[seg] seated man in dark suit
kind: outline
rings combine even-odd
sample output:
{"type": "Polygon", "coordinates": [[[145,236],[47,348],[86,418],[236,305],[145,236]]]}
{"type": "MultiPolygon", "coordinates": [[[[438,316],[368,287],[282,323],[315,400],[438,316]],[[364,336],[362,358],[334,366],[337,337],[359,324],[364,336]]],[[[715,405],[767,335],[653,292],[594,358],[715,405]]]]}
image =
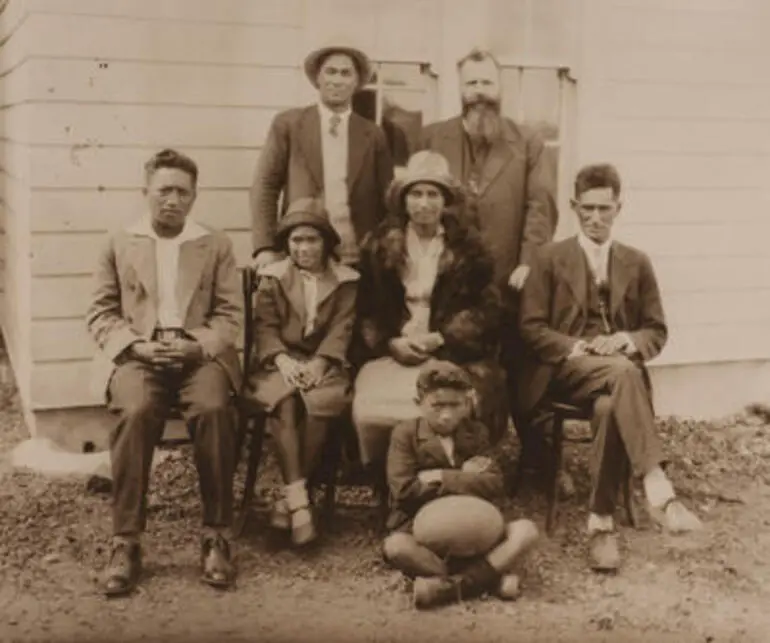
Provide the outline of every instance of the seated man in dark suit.
{"type": "Polygon", "coordinates": [[[520,321],[521,334],[533,358],[525,395],[529,410],[537,408],[547,390],[575,404],[593,404],[594,447],[592,457],[592,489],[588,524],[591,564],[596,571],[615,571],[621,563],[614,529],[613,514],[620,485],[630,463],[633,472],[642,477],[651,515],[672,532],[683,532],[700,528],[700,521],[676,497],[671,483],[661,467],[662,447],[655,425],[650,383],[644,363],[659,354],[668,336],[657,282],[650,260],[643,252],[612,240],[612,226],[620,210],[621,179],[612,165],[596,165],[584,167],[577,175],[572,206],[578,217],[581,229],[577,236],[543,247],[524,288],[520,321]]]}
{"type": "Polygon", "coordinates": [[[146,497],[154,448],[161,439],[171,400],[177,400],[194,441],[195,463],[199,474],[203,508],[202,581],[218,587],[230,586],[233,576],[227,532],[232,517],[233,477],[236,461],[236,432],[230,394],[240,386],[241,373],[235,345],[240,331],[242,302],[231,241],[224,233],[214,232],[187,218],[195,200],[198,170],[194,161],[173,150],[163,150],[145,163],[146,212],[138,221],[109,239],[100,255],[95,275],[96,287],[87,315],[88,328],[100,349],[96,357],[100,389],[118,419],[110,437],[113,485],[113,542],[111,556],[105,572],[104,591],[109,596],[126,595],[137,585],[141,567],[139,538],[146,521],[146,497]]]}

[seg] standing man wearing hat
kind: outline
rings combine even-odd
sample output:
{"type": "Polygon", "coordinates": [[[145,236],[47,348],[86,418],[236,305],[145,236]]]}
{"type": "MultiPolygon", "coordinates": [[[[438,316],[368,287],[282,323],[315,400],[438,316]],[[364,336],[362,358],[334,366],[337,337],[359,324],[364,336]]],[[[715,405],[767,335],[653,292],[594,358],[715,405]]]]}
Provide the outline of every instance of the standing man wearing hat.
{"type": "Polygon", "coordinates": [[[555,173],[548,165],[541,140],[501,114],[500,64],[490,52],[474,49],[457,63],[462,103],[462,114],[447,120],[429,125],[423,133],[423,147],[439,152],[448,160],[452,175],[462,182],[466,193],[465,214],[477,223],[485,243],[494,260],[495,281],[505,295],[505,321],[502,332],[502,357],[509,379],[511,411],[527,460],[539,460],[540,440],[527,427],[527,420],[518,413],[516,376],[520,342],[517,326],[518,291],[522,288],[529,272],[530,259],[536,248],[552,239],[557,223],[557,212],[555,202],[555,173]]]}
{"type": "Polygon", "coordinates": [[[367,83],[372,75],[371,62],[362,51],[349,46],[332,45],[311,52],[304,62],[305,71],[311,83],[318,89],[318,104],[286,110],[275,117],[259,158],[250,195],[254,255],[257,266],[264,266],[277,260],[279,256],[274,249],[277,222],[279,218],[279,201],[282,197],[281,215],[285,213],[289,204],[303,197],[321,198],[332,225],[340,237],[339,253],[343,264],[355,266],[358,261],[360,241],[385,217],[385,192],[393,177],[393,164],[384,134],[377,125],[351,111],[352,95],[367,83]]]}

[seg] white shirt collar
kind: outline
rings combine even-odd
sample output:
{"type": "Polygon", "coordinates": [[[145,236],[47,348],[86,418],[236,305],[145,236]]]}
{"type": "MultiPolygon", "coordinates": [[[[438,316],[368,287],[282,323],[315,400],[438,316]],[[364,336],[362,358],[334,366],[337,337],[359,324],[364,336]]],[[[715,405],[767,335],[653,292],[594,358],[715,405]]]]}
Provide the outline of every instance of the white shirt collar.
{"type": "MultiPolygon", "coordinates": [[[[179,243],[196,239],[207,235],[210,232],[205,228],[193,220],[189,219],[185,222],[185,225],[180,234],[172,238],[179,243]]],[[[150,215],[145,215],[128,229],[132,233],[144,236],[148,236],[156,240],[165,238],[158,236],[152,226],[150,215]]]]}
{"type": "Polygon", "coordinates": [[[439,440],[450,464],[455,465],[455,444],[453,435],[440,435],[436,434],[439,440]]]}
{"type": "Polygon", "coordinates": [[[333,115],[339,116],[341,120],[340,123],[343,127],[346,127],[352,111],[350,106],[341,112],[335,112],[321,102],[319,102],[318,105],[320,117],[323,123],[329,123],[333,115]]]}
{"type": "Polygon", "coordinates": [[[578,242],[584,251],[594,256],[598,253],[606,254],[609,250],[613,241],[611,235],[604,243],[599,244],[592,240],[581,230],[577,233],[578,242]]]}
{"type": "Polygon", "coordinates": [[[608,277],[609,267],[609,256],[613,238],[609,237],[604,243],[599,244],[587,237],[581,230],[577,235],[579,244],[583,250],[592,272],[594,279],[598,284],[606,281],[608,277]]]}

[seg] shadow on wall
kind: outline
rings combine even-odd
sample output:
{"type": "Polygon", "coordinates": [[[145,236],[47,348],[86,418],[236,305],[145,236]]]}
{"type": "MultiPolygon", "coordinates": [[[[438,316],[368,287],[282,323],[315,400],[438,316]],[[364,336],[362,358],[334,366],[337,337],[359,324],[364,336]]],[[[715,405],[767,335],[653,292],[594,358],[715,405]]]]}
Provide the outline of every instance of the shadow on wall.
{"type": "MultiPolygon", "coordinates": [[[[385,135],[395,166],[405,166],[411,153],[417,149],[422,125],[422,113],[409,111],[386,101],[383,105],[383,112],[381,126],[385,135]]],[[[366,89],[355,93],[352,108],[356,113],[372,121],[376,121],[376,91],[371,89],[366,89]]]]}

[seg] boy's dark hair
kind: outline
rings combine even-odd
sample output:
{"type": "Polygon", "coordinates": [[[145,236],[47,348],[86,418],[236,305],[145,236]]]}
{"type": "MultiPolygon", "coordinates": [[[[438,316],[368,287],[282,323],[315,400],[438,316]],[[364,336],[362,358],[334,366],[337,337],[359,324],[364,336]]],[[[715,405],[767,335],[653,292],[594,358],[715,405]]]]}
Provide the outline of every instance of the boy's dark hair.
{"type": "Polygon", "coordinates": [[[621,187],[621,181],[620,176],[616,168],[612,164],[605,163],[603,164],[595,164],[584,166],[577,174],[574,185],[574,194],[576,198],[588,190],[600,188],[611,188],[615,198],[620,197],[621,187]]]}
{"type": "Polygon", "coordinates": [[[471,380],[465,371],[460,367],[448,361],[435,361],[422,368],[417,380],[417,395],[418,399],[422,399],[426,395],[440,389],[451,389],[463,392],[470,392],[473,388],[471,380]]]}
{"type": "Polygon", "coordinates": [[[154,173],[162,168],[180,169],[190,175],[194,187],[197,187],[198,173],[198,168],[196,163],[189,157],[173,149],[166,148],[152,156],[144,165],[145,177],[147,183],[154,173]]]}

